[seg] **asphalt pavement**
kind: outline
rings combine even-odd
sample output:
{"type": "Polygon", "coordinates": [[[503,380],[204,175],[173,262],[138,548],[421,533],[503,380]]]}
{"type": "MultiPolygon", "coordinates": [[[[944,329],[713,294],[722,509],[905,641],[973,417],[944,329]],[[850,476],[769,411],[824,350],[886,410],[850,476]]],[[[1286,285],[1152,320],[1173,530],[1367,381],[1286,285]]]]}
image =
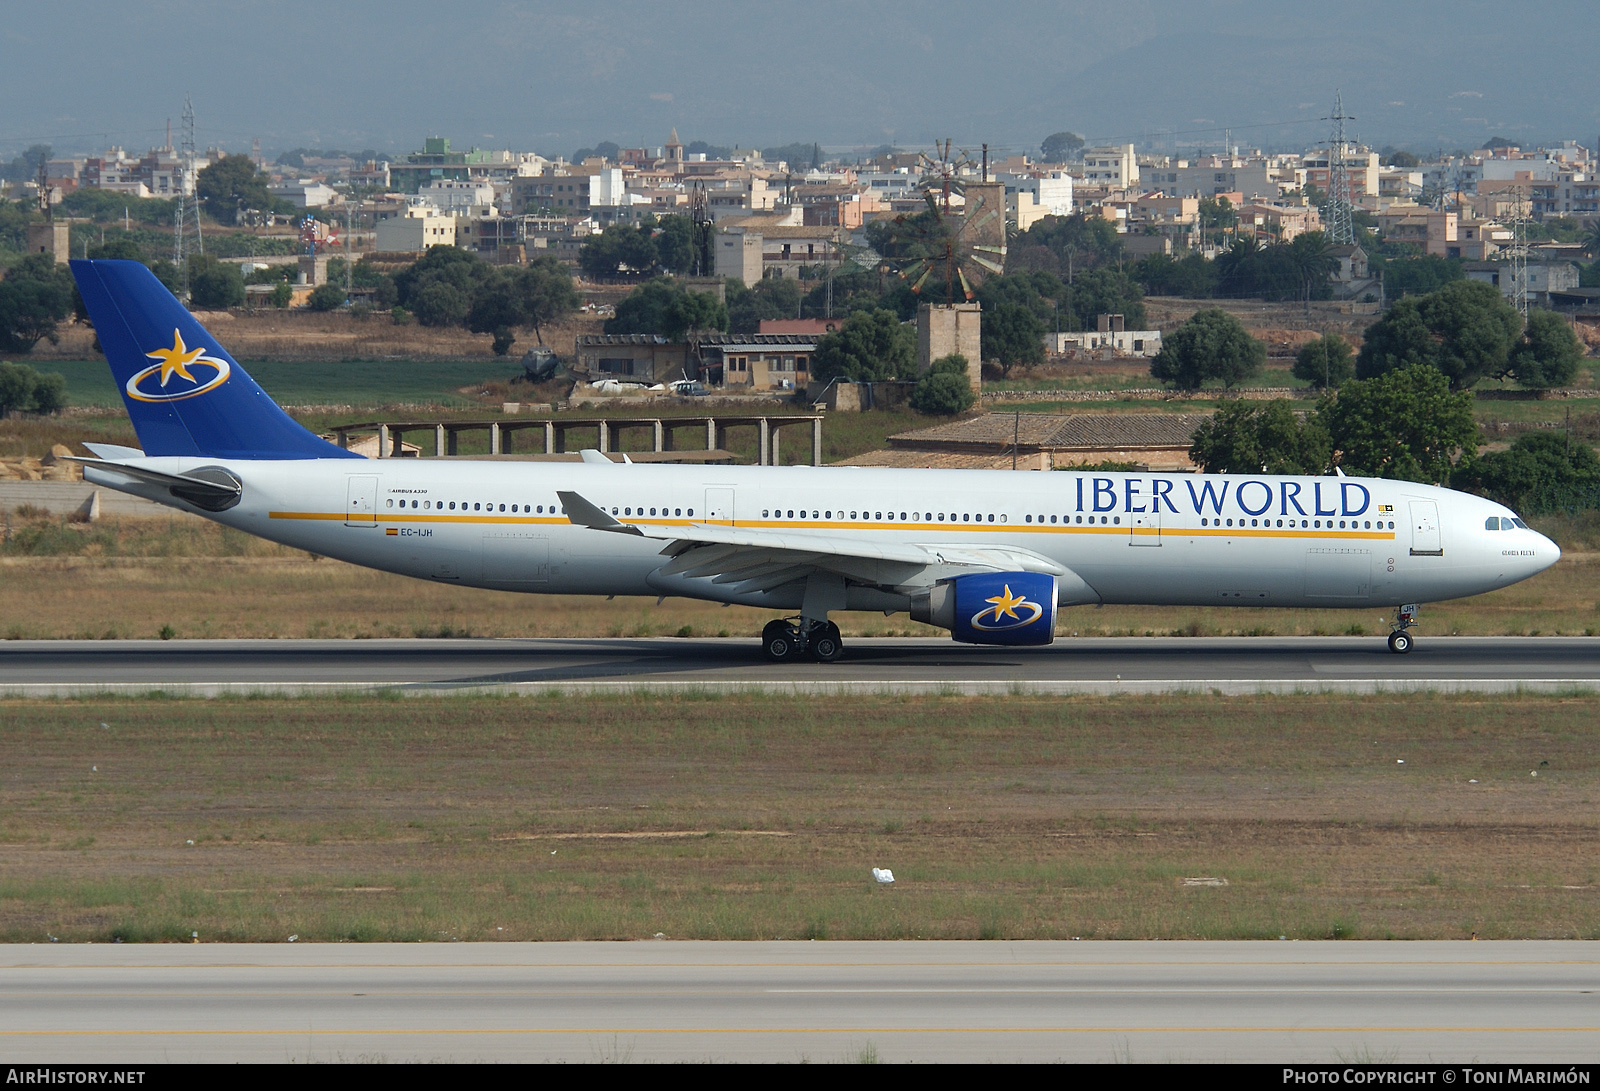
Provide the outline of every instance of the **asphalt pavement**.
{"type": "Polygon", "coordinates": [[[973,647],[938,639],[848,639],[845,659],[835,664],[767,664],[754,639],[567,639],[25,641],[0,642],[0,696],[44,696],[165,690],[202,696],[233,692],[313,693],[393,687],[421,693],[541,690],[606,691],[621,689],[811,692],[1097,693],[1202,692],[1592,691],[1600,690],[1600,638],[1421,637],[1411,655],[1390,654],[1382,637],[1323,637],[1062,639],[1044,648],[973,647]]]}
{"type": "Polygon", "coordinates": [[[809,942],[705,943],[666,942],[511,944],[28,945],[0,948],[0,1057],[11,1063],[67,1062],[130,1065],[163,1061],[853,1061],[872,1056],[885,1061],[1168,1061],[1593,1063],[1600,1038],[1600,951],[1583,942],[809,942]]]}

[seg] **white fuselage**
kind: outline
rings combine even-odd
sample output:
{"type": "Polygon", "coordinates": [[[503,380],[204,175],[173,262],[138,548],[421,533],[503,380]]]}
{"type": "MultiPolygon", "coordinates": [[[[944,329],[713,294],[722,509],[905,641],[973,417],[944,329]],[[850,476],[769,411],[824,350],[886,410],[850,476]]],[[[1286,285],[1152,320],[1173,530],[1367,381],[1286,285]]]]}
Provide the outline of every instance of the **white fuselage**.
{"type": "MultiPolygon", "coordinates": [[[[799,586],[740,597],[711,581],[665,581],[652,575],[666,562],[662,541],[574,526],[562,513],[557,490],[574,492],[623,522],[650,527],[729,526],[932,546],[1014,548],[1037,553],[1077,574],[1101,603],[1351,607],[1455,599],[1516,583],[1554,564],[1561,551],[1546,536],[1511,524],[1512,512],[1482,497],[1392,480],[1145,473],[958,471],[791,467],[728,467],[412,459],[244,461],[153,457],[138,464],[169,474],[222,466],[244,484],[240,504],[218,514],[199,511],[159,491],[118,485],[264,538],[353,563],[424,579],[532,593],[630,595],[678,594],[785,609],[799,608],[799,586]],[[1512,529],[1486,530],[1490,517],[1512,529]]],[[[906,609],[908,601],[895,591],[852,586],[847,609],[906,609]]],[[[90,464],[85,476],[111,483],[90,464]]]]}

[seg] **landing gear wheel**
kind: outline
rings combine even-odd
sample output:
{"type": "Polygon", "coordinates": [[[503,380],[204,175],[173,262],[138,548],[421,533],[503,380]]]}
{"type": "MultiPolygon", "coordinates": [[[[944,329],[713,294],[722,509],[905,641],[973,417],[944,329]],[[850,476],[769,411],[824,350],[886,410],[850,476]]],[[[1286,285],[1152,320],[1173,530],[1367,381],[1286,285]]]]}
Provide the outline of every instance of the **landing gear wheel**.
{"type": "Polygon", "coordinates": [[[817,661],[827,663],[835,662],[841,658],[843,653],[842,639],[837,625],[829,622],[814,628],[811,643],[811,651],[817,661]]]}
{"type": "Polygon", "coordinates": [[[1388,639],[1388,646],[1391,652],[1402,655],[1411,652],[1413,645],[1413,639],[1405,630],[1398,630],[1391,633],[1388,639]]]}
{"type": "Polygon", "coordinates": [[[799,657],[800,647],[794,628],[784,621],[776,620],[764,627],[762,638],[762,646],[765,657],[771,662],[778,663],[792,661],[799,657]]]}

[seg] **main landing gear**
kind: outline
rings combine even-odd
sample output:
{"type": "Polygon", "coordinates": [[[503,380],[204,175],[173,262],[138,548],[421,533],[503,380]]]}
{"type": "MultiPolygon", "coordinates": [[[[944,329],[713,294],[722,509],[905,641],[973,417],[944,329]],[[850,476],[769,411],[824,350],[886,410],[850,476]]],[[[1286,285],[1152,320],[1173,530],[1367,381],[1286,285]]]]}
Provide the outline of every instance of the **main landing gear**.
{"type": "Polygon", "coordinates": [[[799,619],[774,620],[764,627],[762,638],[763,653],[768,660],[775,663],[792,662],[807,658],[826,663],[834,662],[841,658],[843,651],[842,639],[837,625],[830,621],[799,619]]]}
{"type": "Polygon", "coordinates": [[[1391,652],[1402,655],[1411,652],[1415,641],[1407,630],[1416,624],[1419,607],[1417,604],[1406,604],[1398,608],[1396,627],[1391,633],[1388,639],[1388,646],[1391,652]]]}

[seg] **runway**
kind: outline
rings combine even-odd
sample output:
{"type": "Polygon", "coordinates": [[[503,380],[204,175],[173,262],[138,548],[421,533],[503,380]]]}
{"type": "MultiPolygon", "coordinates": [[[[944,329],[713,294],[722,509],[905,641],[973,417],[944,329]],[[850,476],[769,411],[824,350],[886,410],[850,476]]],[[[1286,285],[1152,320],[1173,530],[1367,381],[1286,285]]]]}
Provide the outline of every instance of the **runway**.
{"type": "Polygon", "coordinates": [[[755,639],[581,639],[0,641],[0,696],[74,696],[161,691],[200,697],[234,693],[319,694],[338,691],[393,690],[416,694],[619,690],[811,693],[1070,693],[1279,692],[1592,692],[1600,690],[1600,640],[1589,638],[1420,637],[1410,656],[1390,654],[1382,637],[1325,637],[1065,639],[1045,648],[971,647],[937,639],[849,639],[843,662],[775,665],[763,661],[755,639]]]}
{"type": "Polygon", "coordinates": [[[885,1061],[1349,1061],[1592,1063],[1600,1027],[1600,952],[1581,942],[1293,943],[1050,942],[678,943],[23,946],[0,949],[0,1054],[9,1062],[147,1063],[158,1061],[697,1061],[846,1061],[870,1053],[885,1061]]]}

